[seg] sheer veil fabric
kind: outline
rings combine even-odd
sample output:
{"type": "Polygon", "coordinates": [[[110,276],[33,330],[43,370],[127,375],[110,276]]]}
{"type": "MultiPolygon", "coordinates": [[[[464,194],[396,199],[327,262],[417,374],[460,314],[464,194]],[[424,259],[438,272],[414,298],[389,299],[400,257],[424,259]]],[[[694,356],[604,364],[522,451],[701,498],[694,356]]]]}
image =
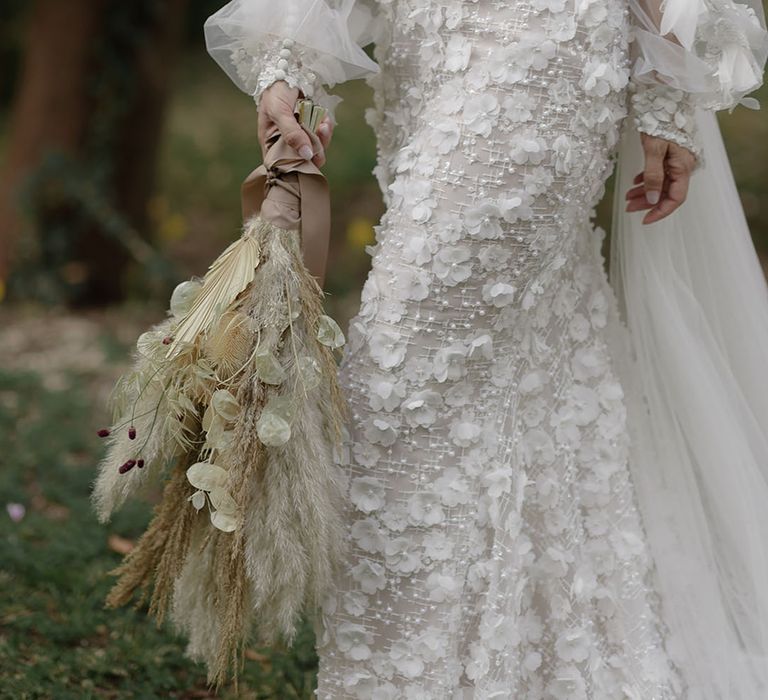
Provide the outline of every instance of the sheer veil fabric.
{"type": "MultiPolygon", "coordinates": [[[[694,172],[687,200],[673,215],[647,227],[641,223],[642,213],[625,213],[623,196],[644,164],[639,136],[630,118],[625,120],[619,149],[609,279],[623,324],[615,324],[614,356],[624,383],[632,442],[631,468],[672,642],[671,649],[692,686],[691,700],[757,700],[768,697],[768,290],[752,241],[713,110],[760,106],[748,94],[761,85],[768,49],[764,14],[760,0],[628,0],[635,27],[633,75],[640,82],[660,82],[695,95],[704,164],[694,172]]],[[[237,85],[254,95],[254,82],[237,59],[238,54],[258,55],[261,43],[288,37],[307,49],[317,81],[327,86],[373,73],[378,69],[360,48],[376,34],[367,4],[350,0],[284,0],[278,10],[273,0],[234,0],[206,22],[208,49],[237,85]]],[[[575,11],[587,0],[573,0],[575,11]]]]}
{"type": "MultiPolygon", "coordinates": [[[[709,110],[731,109],[746,95],[761,85],[768,52],[768,37],[762,0],[745,0],[741,2],[726,0],[629,0],[629,7],[633,22],[632,71],[634,79],[639,82],[660,82],[691,94],[699,107],[709,110]]],[[[749,98],[744,102],[747,106],[758,107],[756,100],[749,98]]]]}
{"type": "Polygon", "coordinates": [[[615,348],[627,397],[628,422],[632,435],[631,470],[657,573],[665,616],[672,632],[679,661],[697,692],[691,697],[709,700],[757,700],[768,696],[768,400],[768,288],[754,248],[714,113],[696,112],[707,164],[693,175],[687,201],[672,216],[644,227],[641,214],[624,213],[623,195],[644,162],[638,133],[627,123],[621,143],[615,193],[610,278],[627,331],[615,348]]]}
{"type": "Polygon", "coordinates": [[[639,135],[630,120],[625,120],[619,151],[614,196],[610,280],[624,324],[614,352],[626,391],[631,443],[630,467],[654,562],[665,618],[672,634],[671,648],[691,685],[692,700],[757,700],[768,696],[768,393],[768,289],[750,235],[714,110],[759,104],[746,95],[761,85],[768,47],[763,10],[759,2],[740,3],[667,0],[660,5],[646,0],[630,0],[635,29],[633,72],[637,81],[660,81],[695,95],[697,128],[705,165],[693,174],[687,200],[674,214],[648,227],[641,223],[642,214],[624,212],[624,195],[644,163],[639,135]]]}

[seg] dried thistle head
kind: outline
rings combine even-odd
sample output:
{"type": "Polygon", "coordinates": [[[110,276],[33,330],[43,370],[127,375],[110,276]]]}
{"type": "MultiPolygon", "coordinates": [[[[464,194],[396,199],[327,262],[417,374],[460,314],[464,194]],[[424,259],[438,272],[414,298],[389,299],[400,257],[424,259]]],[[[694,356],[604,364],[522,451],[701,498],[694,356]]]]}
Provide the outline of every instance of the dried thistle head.
{"type": "Polygon", "coordinates": [[[253,339],[253,333],[250,328],[249,317],[235,310],[231,310],[224,313],[212,330],[207,335],[203,344],[203,353],[215,369],[219,379],[224,380],[230,377],[245,364],[251,351],[253,339]]]}

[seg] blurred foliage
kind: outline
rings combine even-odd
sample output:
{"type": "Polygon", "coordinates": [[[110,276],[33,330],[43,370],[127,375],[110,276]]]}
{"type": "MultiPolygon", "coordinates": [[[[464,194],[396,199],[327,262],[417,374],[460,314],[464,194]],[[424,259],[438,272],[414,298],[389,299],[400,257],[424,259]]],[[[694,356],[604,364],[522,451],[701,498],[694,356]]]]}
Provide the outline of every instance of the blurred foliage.
{"type": "MultiPolygon", "coordinates": [[[[21,58],[23,32],[26,15],[32,3],[28,0],[3,0],[3,8],[0,14],[0,74],[4,78],[0,83],[0,109],[7,107],[14,92],[21,58]]],[[[224,0],[189,0],[185,21],[185,29],[184,33],[185,43],[194,51],[204,50],[203,24],[206,18],[222,6],[224,0]]],[[[126,3],[121,0],[106,0],[106,6],[109,11],[126,7],[133,3],[126,3]]],[[[154,5],[160,6],[161,2],[154,5]]]]}
{"type": "Polygon", "coordinates": [[[14,91],[20,63],[21,42],[23,31],[24,10],[29,6],[28,0],[3,0],[3,7],[0,13],[0,74],[3,78],[0,82],[0,109],[6,108],[10,101],[14,91]]]}
{"type": "MultiPolygon", "coordinates": [[[[121,561],[116,549],[140,536],[148,522],[149,506],[130,503],[107,526],[98,523],[90,508],[89,491],[101,450],[92,398],[85,390],[89,377],[71,373],[61,387],[46,388],[40,375],[0,371],[0,444],[4,447],[0,477],[0,611],[0,698],[25,699],[87,700],[93,698],[208,698],[204,668],[183,657],[184,642],[167,627],[158,629],[143,609],[104,610],[103,601],[113,579],[106,574],[121,561]],[[27,511],[19,519],[18,506],[27,511]]],[[[305,623],[293,649],[250,649],[238,693],[227,687],[218,698],[310,699],[315,686],[317,662],[311,628],[305,623]]],[[[104,337],[105,349],[114,354],[113,339],[104,337]]]]}
{"type": "Polygon", "coordinates": [[[22,209],[33,224],[33,230],[45,234],[22,239],[18,266],[9,282],[9,295],[24,299],[34,298],[48,304],[79,300],[84,279],[79,261],[80,239],[93,229],[116,240],[144,267],[144,282],[156,289],[166,289],[171,272],[167,260],[144,242],[144,232],[137,231],[115,205],[117,159],[124,156],[119,144],[139,86],[135,69],[137,56],[166,7],[164,2],[156,0],[133,0],[129,3],[113,2],[105,13],[92,49],[93,74],[88,82],[87,100],[92,105],[84,145],[76,157],[51,150],[24,183],[20,195],[22,209]]]}
{"type": "MultiPolygon", "coordinates": [[[[45,236],[24,238],[19,246],[20,254],[17,272],[11,279],[11,291],[16,298],[31,299],[53,305],[78,298],[85,271],[78,259],[78,238],[89,226],[96,226],[102,235],[114,239],[129,251],[142,265],[142,283],[145,288],[165,290],[174,274],[171,262],[156,251],[112,204],[109,184],[100,179],[96,162],[86,158],[85,162],[52,150],[24,185],[21,197],[22,208],[36,224],[36,229],[45,231],[45,236]]],[[[110,158],[103,157],[100,162],[105,169],[110,158]]]]}

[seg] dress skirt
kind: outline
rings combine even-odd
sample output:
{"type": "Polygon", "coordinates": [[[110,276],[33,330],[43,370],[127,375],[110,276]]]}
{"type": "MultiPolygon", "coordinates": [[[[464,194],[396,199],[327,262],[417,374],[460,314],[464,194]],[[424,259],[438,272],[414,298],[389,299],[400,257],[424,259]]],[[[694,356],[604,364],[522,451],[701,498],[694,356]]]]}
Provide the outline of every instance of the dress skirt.
{"type": "Polygon", "coordinates": [[[378,177],[386,202],[359,311],[350,323],[340,376],[353,416],[340,464],[346,476],[347,559],[317,623],[318,699],[413,700],[658,700],[685,697],[685,684],[672,661],[649,551],[628,464],[629,444],[624,393],[611,356],[610,336],[620,322],[600,251],[606,234],[592,220],[614,166],[621,124],[628,114],[629,16],[625,0],[584,1],[578,13],[563,11],[572,0],[475,1],[446,3],[394,0],[380,4],[387,28],[375,50],[381,73],[369,79],[376,94],[369,120],[378,135],[378,177]]]}

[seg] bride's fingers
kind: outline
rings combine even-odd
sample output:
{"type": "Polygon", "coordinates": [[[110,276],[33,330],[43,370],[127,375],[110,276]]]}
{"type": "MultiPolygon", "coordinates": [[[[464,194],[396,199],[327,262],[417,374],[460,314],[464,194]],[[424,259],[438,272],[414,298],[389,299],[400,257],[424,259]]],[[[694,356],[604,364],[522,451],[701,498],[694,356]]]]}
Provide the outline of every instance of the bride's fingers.
{"type": "Polygon", "coordinates": [[[322,167],[326,162],[325,149],[318,134],[312,132],[305,128],[304,131],[308,136],[311,142],[311,146],[313,154],[312,161],[318,168],[322,167]]]}
{"type": "Polygon", "coordinates": [[[628,189],[625,195],[625,199],[629,200],[634,199],[638,197],[643,197],[645,194],[645,188],[641,185],[628,189]]]}
{"type": "Polygon", "coordinates": [[[327,149],[331,141],[333,134],[333,125],[330,119],[327,116],[319,125],[317,129],[317,134],[324,148],[327,149]]]}
{"type": "Polygon", "coordinates": [[[633,212],[651,209],[655,206],[648,202],[644,195],[642,198],[638,198],[634,200],[629,201],[625,209],[626,212],[633,212]]]}
{"type": "Polygon", "coordinates": [[[680,206],[680,202],[674,200],[668,197],[663,197],[658,204],[653,207],[645,216],[642,221],[643,224],[648,224],[656,222],[672,213],[674,211],[680,206]]]}
{"type": "Polygon", "coordinates": [[[290,107],[281,105],[279,110],[276,110],[272,117],[286,143],[294,149],[300,156],[306,160],[312,159],[313,155],[316,151],[312,148],[310,137],[307,131],[299,124],[290,107]]]}
{"type": "Polygon", "coordinates": [[[660,202],[665,178],[665,162],[670,146],[669,142],[662,138],[642,133],[641,140],[644,153],[643,184],[647,192],[646,198],[655,205],[660,202]]]}
{"type": "Polygon", "coordinates": [[[643,220],[644,224],[653,223],[664,218],[673,212],[683,204],[686,199],[690,180],[687,173],[670,180],[668,191],[663,196],[659,204],[646,214],[643,220]]]}
{"type": "MultiPolygon", "coordinates": [[[[654,208],[659,206],[659,204],[653,204],[647,199],[646,192],[643,186],[635,187],[628,191],[627,196],[627,201],[625,211],[630,212],[640,211],[654,208]]],[[[663,201],[668,195],[671,184],[669,178],[665,178],[660,199],[663,201]]]]}
{"type": "Polygon", "coordinates": [[[644,195],[645,189],[643,184],[644,180],[644,174],[645,173],[641,172],[634,176],[633,181],[634,186],[640,185],[640,187],[635,187],[628,189],[625,195],[625,199],[630,199],[636,197],[638,192],[642,192],[644,195]]]}

